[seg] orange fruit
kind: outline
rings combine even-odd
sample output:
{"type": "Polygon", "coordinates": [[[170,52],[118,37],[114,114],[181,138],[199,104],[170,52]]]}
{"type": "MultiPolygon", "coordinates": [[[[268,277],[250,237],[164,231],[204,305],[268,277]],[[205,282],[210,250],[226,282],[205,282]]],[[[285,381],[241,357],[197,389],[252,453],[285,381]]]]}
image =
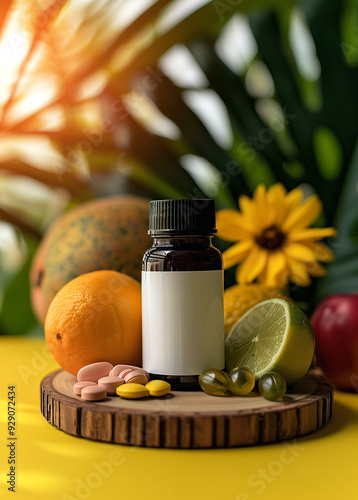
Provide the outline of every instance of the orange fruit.
{"type": "Polygon", "coordinates": [[[284,291],[277,288],[268,287],[262,284],[254,283],[255,284],[243,285],[235,285],[225,290],[224,295],[224,325],[225,333],[228,334],[233,326],[237,321],[241,317],[252,307],[261,301],[272,298],[283,298],[293,303],[292,299],[290,299],[284,291]]]}
{"type": "Polygon", "coordinates": [[[144,253],[152,244],[151,238],[148,234],[149,200],[134,196],[121,195],[101,198],[84,203],[64,214],[50,226],[43,239],[34,258],[30,277],[33,308],[39,320],[43,322],[48,308],[51,301],[63,285],[80,275],[97,270],[115,270],[140,280],[142,259],[144,253]]]}
{"type": "Polygon", "coordinates": [[[46,341],[51,352],[58,364],[67,371],[75,375],[81,367],[94,362],[107,361],[114,365],[120,363],[141,366],[141,287],[138,281],[124,274],[115,271],[105,270],[100,270],[81,275],[69,282],[59,290],[49,307],[44,324],[46,341]]]}

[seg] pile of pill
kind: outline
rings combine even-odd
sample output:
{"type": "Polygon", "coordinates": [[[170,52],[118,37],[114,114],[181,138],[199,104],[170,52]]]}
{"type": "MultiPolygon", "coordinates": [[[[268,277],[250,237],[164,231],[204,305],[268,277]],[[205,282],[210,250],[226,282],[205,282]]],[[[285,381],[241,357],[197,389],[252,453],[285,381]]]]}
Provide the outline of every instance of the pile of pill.
{"type": "Polygon", "coordinates": [[[77,374],[77,381],[74,385],[74,393],[87,401],[99,401],[105,399],[109,395],[116,395],[129,399],[136,399],[148,396],[163,396],[170,392],[171,388],[170,384],[164,381],[158,380],[153,380],[149,382],[149,373],[142,368],[130,365],[124,365],[120,364],[115,366],[108,362],[97,362],[85,366],[80,369],[77,374]]]}

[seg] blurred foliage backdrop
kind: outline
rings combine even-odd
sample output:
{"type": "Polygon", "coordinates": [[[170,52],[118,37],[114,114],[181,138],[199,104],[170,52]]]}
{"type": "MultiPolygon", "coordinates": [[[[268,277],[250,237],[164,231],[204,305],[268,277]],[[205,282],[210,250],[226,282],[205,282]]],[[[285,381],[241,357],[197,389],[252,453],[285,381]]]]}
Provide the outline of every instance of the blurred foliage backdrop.
{"type": "MultiPolygon", "coordinates": [[[[337,260],[330,265],[328,275],[309,289],[292,290],[294,296],[312,306],[318,298],[332,292],[358,290],[358,152],[356,143],[358,126],[358,59],[357,2],[352,0],[309,0],[302,2],[278,0],[1,0],[0,9],[0,333],[31,334],[41,331],[32,314],[29,299],[28,275],[30,260],[47,225],[61,212],[90,198],[117,193],[134,193],[151,198],[204,196],[216,198],[217,208],[237,207],[237,197],[243,193],[250,194],[258,183],[282,182],[288,190],[300,184],[307,196],[316,191],[324,203],[324,213],[318,223],[337,226],[340,235],[332,244],[337,260]]],[[[228,272],[226,285],[234,279],[228,272]]]]}

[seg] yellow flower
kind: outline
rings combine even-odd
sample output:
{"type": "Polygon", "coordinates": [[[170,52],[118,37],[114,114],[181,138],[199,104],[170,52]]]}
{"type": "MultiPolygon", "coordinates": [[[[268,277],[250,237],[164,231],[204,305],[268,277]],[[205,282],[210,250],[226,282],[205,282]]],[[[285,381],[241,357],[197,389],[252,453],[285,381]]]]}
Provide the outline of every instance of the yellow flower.
{"type": "Polygon", "coordinates": [[[334,228],[306,228],[321,214],[322,204],[316,194],[302,202],[302,192],[300,188],[296,188],[288,193],[282,184],[278,183],[270,187],[267,191],[264,185],[259,185],[256,189],[252,199],[244,195],[240,196],[239,201],[240,212],[232,209],[224,209],[217,212],[218,237],[228,241],[237,242],[223,253],[225,270],[239,263],[236,273],[236,279],[239,284],[250,283],[256,279],[270,287],[283,287],[289,279],[299,286],[308,286],[311,282],[310,276],[322,276],[326,274],[325,268],[318,262],[328,262],[334,259],[333,252],[325,245],[317,241],[323,238],[335,236],[336,232],[334,228]]]}

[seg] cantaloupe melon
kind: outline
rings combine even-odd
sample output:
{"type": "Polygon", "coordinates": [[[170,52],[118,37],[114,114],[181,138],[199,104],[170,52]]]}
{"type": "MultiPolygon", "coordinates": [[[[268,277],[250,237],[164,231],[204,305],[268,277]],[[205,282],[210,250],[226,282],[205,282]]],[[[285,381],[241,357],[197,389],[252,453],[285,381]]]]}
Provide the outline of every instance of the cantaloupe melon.
{"type": "Polygon", "coordinates": [[[49,305],[58,290],[65,284],[79,275],[93,271],[104,269],[115,270],[126,274],[140,281],[142,257],[147,248],[151,246],[151,239],[148,235],[149,200],[132,196],[114,196],[94,200],[83,204],[73,209],[62,216],[49,228],[38,249],[33,262],[31,274],[31,288],[33,308],[39,320],[43,322],[49,305]]]}

